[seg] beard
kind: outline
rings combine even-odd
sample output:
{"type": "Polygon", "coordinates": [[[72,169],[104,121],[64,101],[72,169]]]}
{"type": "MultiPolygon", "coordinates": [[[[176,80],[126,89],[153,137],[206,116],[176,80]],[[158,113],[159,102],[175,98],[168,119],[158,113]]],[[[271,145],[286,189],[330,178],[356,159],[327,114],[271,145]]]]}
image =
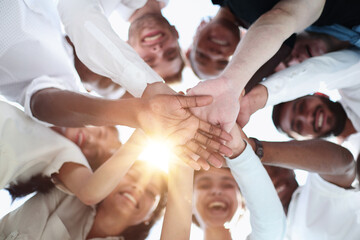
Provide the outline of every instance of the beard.
{"type": "Polygon", "coordinates": [[[324,99],[323,101],[328,107],[331,112],[332,112],[335,119],[335,121],[334,128],[329,131],[322,136],[320,137],[328,137],[332,135],[337,136],[341,134],[345,127],[345,125],[347,118],[346,112],[345,112],[343,107],[342,106],[339,102],[333,102],[328,99],[324,99]]]}

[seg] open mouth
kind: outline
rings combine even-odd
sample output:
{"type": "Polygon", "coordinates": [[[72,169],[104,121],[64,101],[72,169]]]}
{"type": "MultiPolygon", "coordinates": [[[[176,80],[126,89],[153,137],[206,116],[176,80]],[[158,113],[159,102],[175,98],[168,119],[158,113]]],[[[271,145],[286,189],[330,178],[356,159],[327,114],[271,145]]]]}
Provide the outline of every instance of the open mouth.
{"type": "Polygon", "coordinates": [[[124,192],[120,194],[127,199],[137,208],[138,208],[138,204],[137,201],[134,196],[133,197],[130,193],[126,192],[124,192]]]}
{"type": "Polygon", "coordinates": [[[228,41],[226,41],[226,40],[213,37],[210,37],[210,41],[217,44],[218,45],[222,46],[226,46],[229,45],[228,41]]]}
{"type": "Polygon", "coordinates": [[[308,46],[306,46],[306,50],[309,57],[309,58],[313,57],[312,53],[311,52],[311,48],[308,46]]]}
{"type": "Polygon", "coordinates": [[[226,211],[228,207],[227,204],[221,201],[213,201],[208,204],[208,208],[212,211],[222,211],[220,212],[226,211]]]}
{"type": "Polygon", "coordinates": [[[154,31],[147,34],[142,38],[142,42],[148,45],[150,45],[158,43],[162,41],[165,35],[163,32],[158,31],[154,31]]]}
{"type": "Polygon", "coordinates": [[[325,117],[325,115],[323,109],[319,106],[314,113],[314,120],[313,127],[315,132],[320,132],[324,125],[326,115],[325,117]]]}

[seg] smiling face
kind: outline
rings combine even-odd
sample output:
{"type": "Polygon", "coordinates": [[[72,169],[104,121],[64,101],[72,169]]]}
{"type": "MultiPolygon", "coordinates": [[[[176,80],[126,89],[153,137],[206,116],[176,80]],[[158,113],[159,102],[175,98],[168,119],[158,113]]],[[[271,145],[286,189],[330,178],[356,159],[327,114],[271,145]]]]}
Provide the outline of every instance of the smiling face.
{"type": "Polygon", "coordinates": [[[290,136],[296,139],[303,138],[310,139],[314,138],[318,138],[326,136],[333,132],[337,125],[338,121],[338,116],[332,110],[329,106],[334,103],[327,99],[322,97],[316,96],[306,96],[286,103],[282,106],[279,119],[280,127],[282,130],[290,136]]]}
{"type": "Polygon", "coordinates": [[[56,131],[76,144],[80,148],[82,152],[85,156],[93,169],[95,169],[99,166],[105,161],[112,156],[115,151],[121,146],[121,142],[119,141],[118,130],[114,127],[102,126],[100,127],[95,127],[73,128],[55,128],[54,130],[56,131]]]}
{"type": "Polygon", "coordinates": [[[150,219],[159,202],[161,194],[165,191],[166,185],[163,176],[159,172],[159,171],[144,163],[135,163],[123,178],[118,185],[99,206],[103,210],[117,216],[118,220],[126,223],[128,227],[133,226],[150,219]]]}
{"type": "Polygon", "coordinates": [[[189,59],[194,72],[202,79],[214,77],[220,74],[226,66],[228,64],[230,56],[234,53],[236,47],[240,40],[240,32],[238,27],[233,23],[224,19],[218,19],[216,20],[212,20],[208,22],[202,21],[196,32],[191,49],[188,51],[187,56],[189,59]]]}
{"type": "Polygon", "coordinates": [[[239,206],[242,206],[240,191],[236,182],[228,169],[223,169],[211,168],[207,171],[200,171],[196,173],[194,180],[194,214],[199,223],[202,228],[224,226],[225,223],[231,220],[239,206]]]}
{"type": "Polygon", "coordinates": [[[128,38],[128,42],[146,63],[152,68],[163,78],[168,78],[175,75],[182,70],[184,63],[181,54],[181,50],[178,41],[179,36],[174,26],[171,26],[165,18],[160,15],[154,14],[149,14],[137,19],[130,25],[128,38]]]}

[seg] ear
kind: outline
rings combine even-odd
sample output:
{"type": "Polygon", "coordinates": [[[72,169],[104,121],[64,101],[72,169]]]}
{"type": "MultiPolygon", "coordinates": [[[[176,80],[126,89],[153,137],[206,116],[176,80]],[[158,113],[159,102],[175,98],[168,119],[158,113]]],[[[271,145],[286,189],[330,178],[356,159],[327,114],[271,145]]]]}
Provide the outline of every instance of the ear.
{"type": "Polygon", "coordinates": [[[190,47],[186,50],[185,55],[187,59],[190,59],[190,55],[192,50],[192,47],[190,47]]]}
{"type": "Polygon", "coordinates": [[[175,35],[177,39],[179,39],[179,35],[177,30],[175,26],[173,25],[171,25],[171,31],[173,35],[174,33],[174,37],[175,35]]]}

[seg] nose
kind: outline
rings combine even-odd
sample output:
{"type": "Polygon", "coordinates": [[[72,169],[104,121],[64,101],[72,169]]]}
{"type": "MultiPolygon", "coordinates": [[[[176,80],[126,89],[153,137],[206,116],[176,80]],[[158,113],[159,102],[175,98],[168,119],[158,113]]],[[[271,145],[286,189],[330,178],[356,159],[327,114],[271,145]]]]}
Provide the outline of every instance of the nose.
{"type": "Polygon", "coordinates": [[[161,51],[163,47],[163,44],[161,43],[156,43],[158,44],[153,44],[155,45],[151,46],[150,50],[151,48],[151,51],[155,53],[161,51]]]}
{"type": "Polygon", "coordinates": [[[303,113],[299,113],[297,117],[296,122],[299,122],[302,126],[302,131],[304,134],[308,134],[313,132],[314,129],[313,128],[314,117],[312,113],[309,111],[304,111],[303,113]]]}
{"type": "Polygon", "coordinates": [[[214,187],[213,189],[212,187],[211,195],[216,196],[218,196],[222,194],[222,192],[220,188],[214,187]]]}
{"type": "Polygon", "coordinates": [[[222,55],[222,52],[220,48],[214,47],[209,47],[209,53],[214,56],[218,56],[222,55]]]}
{"type": "Polygon", "coordinates": [[[133,184],[132,187],[133,191],[135,192],[137,196],[141,196],[142,195],[144,191],[143,186],[137,183],[138,184],[133,184]]]}

